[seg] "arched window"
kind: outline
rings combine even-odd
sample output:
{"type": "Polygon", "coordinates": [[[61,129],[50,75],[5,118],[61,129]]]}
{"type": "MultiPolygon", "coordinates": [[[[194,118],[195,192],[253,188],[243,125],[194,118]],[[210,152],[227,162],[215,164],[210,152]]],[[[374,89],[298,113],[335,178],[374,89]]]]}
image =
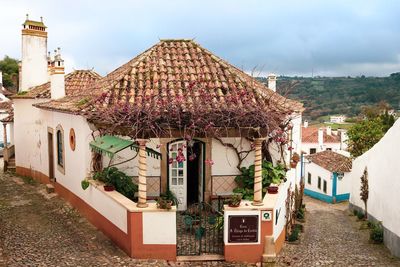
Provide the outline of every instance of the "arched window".
{"type": "Polygon", "coordinates": [[[56,129],[56,133],[57,149],[57,167],[60,172],[64,173],[65,171],[65,161],[64,142],[64,132],[62,127],[60,126],[62,125],[58,125],[56,129]]]}

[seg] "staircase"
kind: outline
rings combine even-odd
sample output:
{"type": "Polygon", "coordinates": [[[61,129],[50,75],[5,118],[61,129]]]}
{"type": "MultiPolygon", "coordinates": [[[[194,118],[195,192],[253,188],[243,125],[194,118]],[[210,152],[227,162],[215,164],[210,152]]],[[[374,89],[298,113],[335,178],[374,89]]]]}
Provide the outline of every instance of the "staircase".
{"type": "Polygon", "coordinates": [[[14,171],[15,171],[16,167],[15,158],[15,148],[13,144],[12,146],[4,148],[3,152],[4,166],[4,171],[9,171],[7,170],[14,171]]]}

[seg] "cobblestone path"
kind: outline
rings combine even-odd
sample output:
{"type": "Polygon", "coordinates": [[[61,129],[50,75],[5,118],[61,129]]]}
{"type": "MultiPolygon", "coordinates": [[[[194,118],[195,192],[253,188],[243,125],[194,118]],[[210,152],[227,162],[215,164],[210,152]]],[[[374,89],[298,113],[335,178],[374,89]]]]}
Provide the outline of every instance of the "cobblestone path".
{"type": "Polygon", "coordinates": [[[0,168],[0,267],[7,266],[115,266],[245,266],[248,265],[217,262],[194,263],[170,262],[155,260],[135,260],[130,258],[84,218],[64,201],[54,194],[49,195],[45,191],[45,187],[25,178],[21,178],[8,174],[4,174],[0,168]]]}
{"type": "Polygon", "coordinates": [[[284,248],[278,259],[278,266],[380,266],[384,267],[393,266],[400,266],[400,259],[393,258],[387,249],[382,245],[377,245],[369,243],[369,230],[360,230],[360,225],[355,216],[350,216],[347,210],[348,203],[341,203],[332,205],[307,197],[305,198],[306,208],[306,215],[305,232],[301,236],[299,244],[290,244],[286,243],[284,248]]]}

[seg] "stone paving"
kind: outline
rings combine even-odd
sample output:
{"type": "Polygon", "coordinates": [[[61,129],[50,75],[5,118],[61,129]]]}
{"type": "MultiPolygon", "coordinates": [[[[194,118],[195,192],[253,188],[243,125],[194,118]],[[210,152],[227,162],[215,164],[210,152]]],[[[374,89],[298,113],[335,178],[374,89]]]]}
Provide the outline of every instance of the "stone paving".
{"type": "Polygon", "coordinates": [[[278,259],[278,266],[383,266],[400,266],[400,260],[391,256],[387,248],[382,245],[378,245],[369,243],[369,230],[360,230],[361,223],[357,220],[355,216],[351,216],[347,209],[349,203],[328,204],[305,196],[306,210],[306,216],[305,231],[301,236],[299,244],[292,244],[286,243],[284,248],[278,259]]]}

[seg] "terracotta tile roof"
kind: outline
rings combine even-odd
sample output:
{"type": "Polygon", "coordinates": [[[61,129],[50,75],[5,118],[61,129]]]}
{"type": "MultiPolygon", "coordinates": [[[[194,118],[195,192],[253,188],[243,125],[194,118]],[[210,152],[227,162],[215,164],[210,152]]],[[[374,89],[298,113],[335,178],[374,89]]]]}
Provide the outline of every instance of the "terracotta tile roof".
{"type": "Polygon", "coordinates": [[[1,102],[0,103],[0,110],[6,110],[7,112],[11,110],[12,110],[12,102],[10,101],[3,101],[1,102]]]}
{"type": "MultiPolygon", "coordinates": [[[[318,132],[319,128],[318,127],[314,127],[308,126],[310,127],[302,127],[302,142],[305,143],[318,143],[318,132]]],[[[332,132],[331,136],[327,134],[326,129],[324,129],[323,134],[323,142],[326,143],[340,143],[341,139],[340,134],[337,134],[337,135],[332,132]]]]}
{"type": "MultiPolygon", "coordinates": [[[[67,96],[75,96],[84,95],[87,93],[86,91],[93,82],[101,78],[101,76],[95,72],[91,70],[75,70],[65,76],[65,88],[67,96]]],[[[31,89],[26,92],[14,95],[10,98],[17,99],[32,99],[36,98],[43,99],[51,99],[50,86],[50,81],[41,85],[30,88],[31,89]]]]}
{"type": "Polygon", "coordinates": [[[325,150],[327,151],[324,151],[307,156],[305,157],[308,159],[312,162],[318,165],[331,172],[347,172],[351,171],[352,166],[352,162],[351,158],[345,156],[329,150],[325,150]]]}
{"type": "MultiPolygon", "coordinates": [[[[135,104],[139,106],[155,104],[155,98],[164,101],[172,101],[181,95],[182,105],[186,110],[197,101],[198,92],[189,92],[189,88],[195,83],[200,83],[210,97],[210,105],[225,105],[227,98],[236,98],[241,106],[241,92],[251,89],[256,98],[254,101],[270,101],[275,104],[276,108],[281,107],[289,111],[303,111],[302,103],[287,99],[269,89],[252,77],[221,59],[191,40],[161,40],[160,42],[115,70],[103,78],[94,83],[90,90],[91,94],[99,96],[103,94],[109,95],[103,105],[117,105],[125,103],[135,104]]],[[[71,107],[71,112],[76,112],[75,103],[70,103],[78,99],[62,100],[57,102],[37,105],[38,107],[66,111],[71,107]],[[62,101],[64,105],[60,106],[62,101]]],[[[91,108],[90,104],[81,106],[83,112],[91,108]]]]}

